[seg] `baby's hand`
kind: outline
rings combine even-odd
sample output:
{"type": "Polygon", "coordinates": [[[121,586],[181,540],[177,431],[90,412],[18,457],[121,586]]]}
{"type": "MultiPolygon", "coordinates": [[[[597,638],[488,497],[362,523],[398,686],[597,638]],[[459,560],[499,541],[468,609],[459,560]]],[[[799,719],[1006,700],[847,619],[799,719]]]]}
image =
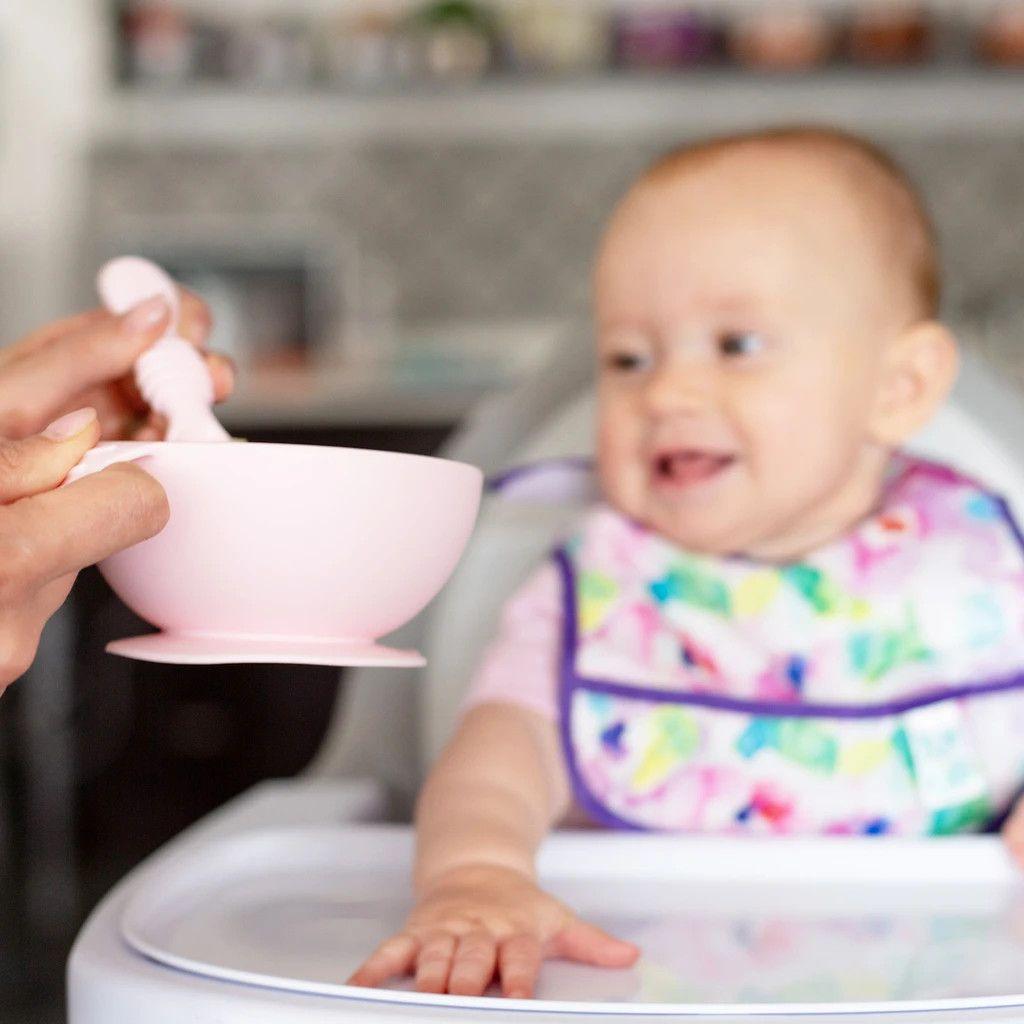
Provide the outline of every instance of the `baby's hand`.
{"type": "Polygon", "coordinates": [[[617,939],[578,918],[568,908],[541,890],[531,878],[511,869],[481,865],[455,869],[440,877],[426,892],[408,918],[403,930],[383,943],[349,980],[349,984],[376,987],[393,977],[413,974],[417,991],[478,996],[497,978],[506,997],[531,998],[543,959],[561,958],[597,966],[621,968],[633,965],[640,951],[634,945],[617,939]]]}
{"type": "Polygon", "coordinates": [[[1002,829],[1002,836],[1011,854],[1020,867],[1024,868],[1024,797],[1015,804],[1002,829]]]}

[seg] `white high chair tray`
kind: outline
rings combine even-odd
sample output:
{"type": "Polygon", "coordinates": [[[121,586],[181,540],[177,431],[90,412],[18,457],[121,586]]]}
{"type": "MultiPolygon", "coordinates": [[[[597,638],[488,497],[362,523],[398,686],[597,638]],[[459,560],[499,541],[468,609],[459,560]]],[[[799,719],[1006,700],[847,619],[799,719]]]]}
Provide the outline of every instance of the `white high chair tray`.
{"type": "MultiPolygon", "coordinates": [[[[577,832],[553,835],[540,854],[543,883],[587,918],[641,945],[644,956],[633,970],[608,971],[559,962],[546,963],[534,1001],[500,1000],[501,1008],[572,1013],[696,1015],[847,1014],[1024,1006],[1024,882],[994,836],[926,840],[864,839],[729,839],[577,832]]],[[[400,827],[356,825],[259,831],[213,840],[159,865],[128,901],[121,920],[122,938],[143,956],[185,972],[285,991],[446,1007],[494,1008],[497,997],[470,998],[416,994],[406,982],[381,991],[349,987],[343,982],[375,945],[394,931],[410,905],[411,835],[400,827]]]]}

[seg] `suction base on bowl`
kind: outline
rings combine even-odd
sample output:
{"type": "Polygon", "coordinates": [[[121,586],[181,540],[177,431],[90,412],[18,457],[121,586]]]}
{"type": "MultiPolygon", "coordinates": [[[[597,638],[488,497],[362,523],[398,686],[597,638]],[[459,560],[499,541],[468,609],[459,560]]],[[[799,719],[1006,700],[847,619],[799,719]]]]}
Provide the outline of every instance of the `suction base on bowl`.
{"type": "Polygon", "coordinates": [[[340,666],[421,667],[427,662],[417,651],[392,649],[369,642],[304,638],[263,638],[227,635],[204,635],[168,632],[159,632],[110,642],[105,649],[110,653],[143,661],[181,664],[269,663],[340,666]]]}

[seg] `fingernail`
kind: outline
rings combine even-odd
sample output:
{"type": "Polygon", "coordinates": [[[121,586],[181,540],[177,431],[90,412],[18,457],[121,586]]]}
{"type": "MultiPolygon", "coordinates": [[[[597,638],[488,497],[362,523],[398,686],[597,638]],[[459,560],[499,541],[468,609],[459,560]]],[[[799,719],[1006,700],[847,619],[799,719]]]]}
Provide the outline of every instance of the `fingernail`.
{"type": "Polygon", "coordinates": [[[81,433],[97,419],[96,411],[90,407],[69,413],[55,420],[44,429],[41,436],[54,441],[63,441],[73,438],[81,433]]]}
{"type": "Polygon", "coordinates": [[[124,331],[130,334],[142,333],[150,329],[164,319],[168,313],[168,306],[166,300],[159,296],[153,296],[132,308],[125,316],[122,326],[124,331]]]}

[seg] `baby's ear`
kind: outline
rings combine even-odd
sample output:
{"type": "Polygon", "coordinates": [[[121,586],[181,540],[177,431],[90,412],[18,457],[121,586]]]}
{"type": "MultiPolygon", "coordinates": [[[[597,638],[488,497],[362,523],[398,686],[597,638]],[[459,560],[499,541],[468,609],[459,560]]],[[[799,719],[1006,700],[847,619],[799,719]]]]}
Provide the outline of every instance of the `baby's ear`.
{"type": "Polygon", "coordinates": [[[888,447],[900,446],[927,424],[951,391],[958,372],[959,358],[957,342],[948,328],[939,322],[930,320],[915,324],[890,343],[885,354],[882,380],[870,427],[873,440],[888,447]]]}

